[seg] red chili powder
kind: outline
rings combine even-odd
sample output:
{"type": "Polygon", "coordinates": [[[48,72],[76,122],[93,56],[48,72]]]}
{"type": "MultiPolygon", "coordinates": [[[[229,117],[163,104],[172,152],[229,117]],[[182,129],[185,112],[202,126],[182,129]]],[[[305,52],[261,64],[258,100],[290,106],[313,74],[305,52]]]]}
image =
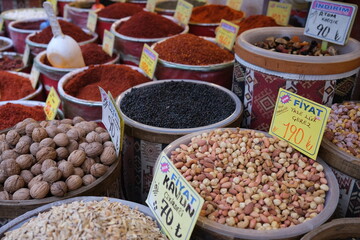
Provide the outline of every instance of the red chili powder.
{"type": "Polygon", "coordinates": [[[234,55],[228,51],[211,42],[199,37],[192,34],[181,34],[174,37],[168,39],[156,45],[154,50],[159,54],[159,58],[167,61],[172,62],[183,64],[192,65],[203,65],[218,64],[231,61],[234,59],[234,55]]]}
{"type": "Polygon", "coordinates": [[[210,4],[208,5],[201,6],[193,8],[192,14],[190,20],[190,22],[201,23],[220,23],[222,19],[224,19],[230,21],[241,19],[244,15],[243,11],[238,11],[231,8],[227,6],[223,5],[210,4]]]}
{"type": "Polygon", "coordinates": [[[158,14],[145,11],[142,11],[135,14],[127,21],[123,23],[117,27],[116,31],[126,36],[141,38],[159,38],[166,37],[178,34],[182,32],[185,29],[174,22],[158,14]]]}
{"type": "Polygon", "coordinates": [[[25,106],[20,104],[16,104],[8,103],[7,104],[0,106],[0,130],[5,129],[11,127],[27,118],[32,118],[37,121],[41,121],[46,119],[45,113],[44,112],[43,107],[39,106],[29,107],[31,106],[25,106]]]}
{"type": "Polygon", "coordinates": [[[36,21],[25,21],[16,23],[12,25],[14,28],[26,30],[39,30],[40,28],[41,23],[47,20],[38,20],[36,21]]]}
{"type": "Polygon", "coordinates": [[[113,19],[119,19],[130,16],[134,15],[134,14],[143,10],[141,7],[130,3],[113,3],[115,4],[111,4],[104,8],[100,10],[97,14],[100,17],[108,18],[113,19]]]}
{"type": "Polygon", "coordinates": [[[273,18],[268,16],[262,15],[253,15],[243,20],[239,23],[236,24],[240,26],[238,34],[239,35],[243,32],[250,29],[264,27],[279,26],[273,18]]]}
{"type": "Polygon", "coordinates": [[[101,98],[99,90],[99,86],[103,88],[106,92],[110,91],[113,96],[116,97],[126,90],[136,85],[150,81],[150,80],[138,71],[134,70],[127,66],[111,64],[109,65],[91,66],[86,70],[76,75],[67,82],[64,86],[64,91],[68,94],[77,98],[93,101],[101,101],[101,98]]]}
{"type": "MultiPolygon", "coordinates": [[[[71,23],[62,20],[58,20],[63,34],[71,36],[75,41],[80,42],[86,41],[91,39],[93,37],[92,36],[86,33],[79,27],[71,23]]],[[[40,32],[36,33],[35,35],[30,38],[30,40],[37,43],[48,44],[52,38],[53,36],[52,31],[50,26],[48,26],[40,32]]]]}
{"type": "Polygon", "coordinates": [[[0,101],[15,100],[21,99],[35,91],[36,90],[32,88],[31,83],[29,79],[9,72],[4,71],[0,71],[0,101]]]}

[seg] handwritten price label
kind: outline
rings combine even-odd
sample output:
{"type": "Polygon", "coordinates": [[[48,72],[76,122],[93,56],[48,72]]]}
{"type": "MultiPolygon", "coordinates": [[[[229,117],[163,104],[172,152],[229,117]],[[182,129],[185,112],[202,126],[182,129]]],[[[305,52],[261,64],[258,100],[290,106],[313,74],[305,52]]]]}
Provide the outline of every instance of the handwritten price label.
{"type": "Polygon", "coordinates": [[[266,15],[271,17],[274,18],[277,24],[285,26],[288,25],[289,20],[291,11],[291,4],[286,3],[282,3],[271,1],[269,1],[267,12],[267,14],[266,15]]]}
{"type": "Polygon", "coordinates": [[[328,118],[331,109],[327,107],[288,91],[280,88],[274,111],[269,133],[272,135],[289,142],[293,147],[309,157],[313,159],[316,159],[328,118]]]}
{"type": "Polygon", "coordinates": [[[178,20],[181,24],[186,25],[187,25],[190,19],[192,13],[193,5],[189,3],[184,0],[179,0],[177,4],[174,16],[174,18],[178,20]]]}
{"type": "Polygon", "coordinates": [[[147,0],[146,8],[149,12],[153,12],[155,11],[156,1],[157,0],[147,0]]]}
{"type": "Polygon", "coordinates": [[[26,44],[22,59],[23,64],[24,66],[28,65],[30,57],[30,48],[28,44],[26,44]]]}
{"type": "Polygon", "coordinates": [[[347,41],[353,25],[357,10],[358,6],[357,5],[325,1],[314,0],[311,5],[306,23],[304,34],[315,38],[341,45],[344,45],[347,41]]]}
{"type": "Polygon", "coordinates": [[[185,240],[190,239],[191,234],[196,223],[204,202],[204,200],[187,181],[176,168],[166,155],[162,152],[159,157],[154,176],[146,202],[158,221],[159,221],[163,231],[172,239],[178,239],[185,240]]]}
{"type": "Polygon", "coordinates": [[[38,69],[37,69],[35,65],[33,65],[31,70],[30,77],[30,81],[33,88],[35,89],[39,79],[40,73],[38,69]]]}
{"type": "Polygon", "coordinates": [[[239,26],[223,19],[220,24],[219,28],[217,30],[216,36],[216,40],[218,43],[226,48],[231,51],[235,42],[239,28],[239,26]]]}
{"type": "Polygon", "coordinates": [[[46,119],[49,120],[53,120],[55,117],[57,113],[57,111],[61,101],[54,87],[51,87],[50,91],[46,100],[44,111],[46,115],[46,119]]]}
{"type": "Polygon", "coordinates": [[[231,8],[239,11],[241,8],[243,1],[244,0],[227,0],[227,1],[226,5],[231,8]]]}
{"type": "Polygon", "coordinates": [[[111,56],[113,55],[113,53],[115,37],[113,33],[105,29],[104,32],[103,40],[102,49],[111,56]]]}
{"type": "Polygon", "coordinates": [[[94,11],[90,11],[88,15],[87,23],[86,27],[92,32],[95,32],[97,21],[97,15],[94,11]]]}
{"type": "Polygon", "coordinates": [[[158,59],[158,53],[157,53],[146,44],[144,44],[144,45],[140,61],[139,66],[145,73],[150,79],[152,79],[154,75],[158,59]]]}

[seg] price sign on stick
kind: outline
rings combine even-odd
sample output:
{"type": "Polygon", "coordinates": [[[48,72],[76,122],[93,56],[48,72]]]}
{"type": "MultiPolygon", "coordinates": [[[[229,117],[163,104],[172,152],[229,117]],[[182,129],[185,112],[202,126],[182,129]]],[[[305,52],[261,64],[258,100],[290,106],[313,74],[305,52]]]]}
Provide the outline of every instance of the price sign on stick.
{"type": "Polygon", "coordinates": [[[186,25],[187,25],[190,19],[192,13],[193,5],[189,3],[184,0],[179,0],[177,4],[174,16],[181,24],[186,25]]]}
{"type": "Polygon", "coordinates": [[[314,0],[311,5],[306,23],[304,34],[324,41],[331,42],[336,44],[343,45],[347,42],[356,14],[358,6],[355,5],[335,2],[314,0]]]}
{"type": "Polygon", "coordinates": [[[155,11],[156,1],[157,0],[147,0],[146,8],[149,12],[153,12],[155,11]]]}
{"type": "Polygon", "coordinates": [[[244,0],[227,0],[227,1],[226,5],[231,8],[236,10],[240,11],[243,1],[244,0]]]}
{"type": "Polygon", "coordinates": [[[269,132],[272,135],[289,142],[293,147],[309,157],[313,159],[316,159],[328,118],[331,109],[327,107],[288,91],[280,88],[277,99],[269,132]]]}
{"type": "Polygon", "coordinates": [[[95,32],[97,21],[97,15],[94,11],[90,11],[88,15],[87,23],[86,27],[92,32],[95,32]]]}
{"type": "Polygon", "coordinates": [[[154,176],[146,202],[158,221],[159,221],[163,231],[172,239],[186,240],[191,238],[190,237],[204,202],[204,200],[188,182],[176,168],[167,156],[162,152],[158,159],[158,163],[155,167],[154,176]]]}
{"type": "Polygon", "coordinates": [[[114,45],[115,37],[113,33],[105,29],[104,32],[103,40],[102,49],[111,56],[113,55],[113,51],[114,45]]]}
{"type": "Polygon", "coordinates": [[[30,77],[30,81],[33,88],[36,89],[36,86],[38,82],[40,74],[39,70],[37,69],[35,65],[33,65],[31,70],[30,77]]]}
{"type": "Polygon", "coordinates": [[[4,21],[2,17],[0,17],[0,31],[2,31],[3,27],[4,21]]]}
{"type": "Polygon", "coordinates": [[[57,14],[57,0],[47,0],[47,2],[50,2],[52,4],[53,8],[55,14],[57,14]]]}
{"type": "Polygon", "coordinates": [[[26,44],[22,59],[23,65],[25,66],[29,63],[30,55],[30,48],[28,44],[26,44]]]}
{"type": "Polygon", "coordinates": [[[152,79],[154,75],[158,59],[158,53],[157,53],[146,44],[144,44],[144,45],[140,61],[139,66],[146,74],[150,79],[152,79]]]}
{"type": "Polygon", "coordinates": [[[285,3],[281,3],[273,1],[269,1],[267,12],[267,14],[266,15],[271,17],[274,18],[277,24],[284,26],[288,25],[289,20],[291,11],[291,4],[285,3]]]}
{"type": "Polygon", "coordinates": [[[216,36],[216,40],[218,43],[226,48],[231,51],[235,42],[239,28],[239,26],[223,19],[220,24],[219,28],[217,29],[216,36]]]}
{"type": "Polygon", "coordinates": [[[55,117],[57,113],[57,110],[61,102],[59,97],[54,87],[51,87],[50,91],[46,100],[45,106],[44,109],[46,115],[46,119],[49,120],[53,120],[55,117]]]}

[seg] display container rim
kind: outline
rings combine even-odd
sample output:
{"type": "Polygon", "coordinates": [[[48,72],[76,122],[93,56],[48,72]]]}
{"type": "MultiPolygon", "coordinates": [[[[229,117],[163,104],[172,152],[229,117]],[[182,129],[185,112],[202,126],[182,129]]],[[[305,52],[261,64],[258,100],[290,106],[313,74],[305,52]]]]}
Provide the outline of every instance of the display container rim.
{"type": "MultiPolygon", "coordinates": [[[[23,55],[23,54],[15,52],[0,52],[0,58],[2,58],[2,56],[13,56],[11,57],[18,56],[22,59],[23,55]]],[[[19,72],[25,69],[30,65],[28,64],[20,68],[9,70],[12,71],[19,72]]]]}
{"type": "MultiPolygon", "coordinates": [[[[12,31],[20,33],[28,33],[30,34],[35,32],[39,32],[42,30],[40,29],[33,30],[27,29],[16,28],[12,25],[19,23],[20,22],[32,22],[44,20],[45,21],[48,19],[46,18],[31,18],[27,19],[23,19],[10,22],[8,26],[10,31],[12,31]]],[[[62,19],[64,18],[59,18],[62,19]]]]}
{"type": "Polygon", "coordinates": [[[1,40],[7,43],[8,44],[0,48],[0,52],[2,52],[8,50],[13,47],[13,40],[10,38],[2,36],[0,36],[0,40],[1,40]]]}
{"type": "MultiPolygon", "coordinates": [[[[15,20],[20,20],[20,19],[16,19],[8,17],[6,17],[7,13],[12,12],[18,11],[22,12],[20,11],[25,11],[31,9],[29,10],[39,11],[41,12],[42,10],[45,14],[45,10],[42,8],[18,8],[16,9],[11,9],[4,11],[0,14],[3,19],[6,20],[14,21],[15,20]]],[[[43,15],[46,16],[46,14],[43,15]]],[[[22,19],[23,20],[27,19],[25,18],[26,19],[22,19]]],[[[32,18],[27,18],[30,19],[32,18]]]]}

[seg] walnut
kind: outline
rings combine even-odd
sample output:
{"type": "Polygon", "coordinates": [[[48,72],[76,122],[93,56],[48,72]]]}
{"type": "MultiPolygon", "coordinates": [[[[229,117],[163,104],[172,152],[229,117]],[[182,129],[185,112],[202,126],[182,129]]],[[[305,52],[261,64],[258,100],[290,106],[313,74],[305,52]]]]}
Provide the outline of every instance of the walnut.
{"type": "Polygon", "coordinates": [[[85,186],[86,186],[92,183],[96,180],[96,178],[90,174],[88,174],[82,177],[83,183],[85,186]]]}
{"type": "Polygon", "coordinates": [[[2,182],[3,183],[4,183],[8,176],[3,168],[0,166],[0,187],[2,182]]]}
{"type": "Polygon", "coordinates": [[[83,128],[78,127],[74,127],[74,128],[78,133],[80,138],[81,138],[85,137],[87,133],[86,132],[83,128]]]}
{"type": "Polygon", "coordinates": [[[36,183],[43,180],[43,175],[41,174],[36,176],[28,183],[28,187],[30,190],[32,186],[36,183]]]}
{"type": "Polygon", "coordinates": [[[88,144],[87,142],[81,142],[83,143],[79,144],[79,150],[81,150],[85,151],[85,149],[88,144]]]}
{"type": "Polygon", "coordinates": [[[37,175],[41,174],[42,173],[41,168],[42,168],[42,164],[38,163],[37,163],[33,165],[30,170],[32,174],[36,176],[37,175]]]}
{"type": "Polygon", "coordinates": [[[20,172],[20,176],[23,177],[24,180],[27,185],[31,180],[32,180],[34,176],[33,173],[32,174],[30,170],[23,170],[20,172]]]}
{"type": "Polygon", "coordinates": [[[107,131],[105,128],[101,127],[96,127],[95,130],[95,132],[99,133],[99,134],[104,132],[108,132],[107,131]]]}
{"type": "Polygon", "coordinates": [[[67,186],[69,191],[75,190],[81,187],[83,182],[82,183],[82,178],[80,176],[76,175],[72,175],[68,177],[65,182],[66,182],[67,186]]]}
{"type": "Polygon", "coordinates": [[[78,131],[74,126],[73,128],[71,128],[68,132],[67,130],[66,136],[67,134],[68,138],[76,141],[79,140],[80,136],[79,132],[78,131]]]}
{"type": "Polygon", "coordinates": [[[68,145],[69,143],[69,137],[64,133],[59,133],[54,137],[54,141],[56,145],[60,147],[64,147],[68,145]]]}
{"type": "Polygon", "coordinates": [[[47,182],[52,183],[58,181],[62,176],[62,172],[56,167],[49,167],[43,174],[43,180],[47,182]]]}
{"type": "Polygon", "coordinates": [[[101,154],[103,150],[103,147],[101,143],[97,142],[91,142],[93,143],[89,143],[85,148],[85,151],[87,155],[87,156],[91,157],[95,157],[101,154]]]}
{"type": "Polygon", "coordinates": [[[57,162],[57,166],[59,166],[61,163],[66,162],[68,161],[64,159],[61,160],[57,162]]]}
{"type": "Polygon", "coordinates": [[[20,188],[20,189],[15,192],[14,191],[13,198],[11,199],[16,200],[26,200],[30,199],[30,190],[27,188],[20,188]]]}
{"type": "Polygon", "coordinates": [[[48,125],[49,124],[48,121],[44,120],[39,123],[42,128],[46,128],[48,125]]]}
{"type": "Polygon", "coordinates": [[[7,192],[12,193],[13,193],[19,189],[25,186],[25,182],[23,178],[19,175],[12,175],[5,180],[4,184],[4,188],[7,192]]]}
{"type": "Polygon", "coordinates": [[[84,161],[85,161],[86,157],[86,153],[82,150],[76,150],[72,152],[69,156],[67,160],[71,163],[72,163],[74,167],[78,167],[81,166],[84,161]]]}
{"type": "Polygon", "coordinates": [[[67,147],[68,150],[70,154],[74,151],[77,150],[79,145],[77,141],[73,140],[70,140],[70,142],[68,146],[67,147]]]}
{"type": "Polygon", "coordinates": [[[50,147],[55,148],[56,146],[56,145],[53,139],[51,138],[44,138],[44,139],[40,141],[39,146],[40,149],[44,147],[50,147]]]}
{"type": "Polygon", "coordinates": [[[58,131],[57,126],[51,125],[50,125],[45,128],[45,129],[47,133],[50,138],[54,138],[59,132],[59,129],[58,131]]]}
{"type": "Polygon", "coordinates": [[[36,154],[40,148],[39,147],[39,143],[37,142],[35,142],[31,144],[30,147],[30,153],[35,156],[36,156],[36,154]]]}
{"type": "Polygon", "coordinates": [[[0,141],[4,142],[5,140],[6,142],[6,134],[2,133],[4,134],[0,134],[0,141]]]}
{"type": "Polygon", "coordinates": [[[83,172],[82,168],[78,167],[75,167],[74,170],[74,175],[79,175],[77,176],[83,177],[84,175],[84,170],[83,172]]]}
{"type": "Polygon", "coordinates": [[[32,136],[32,133],[35,128],[37,128],[41,127],[39,123],[35,122],[34,122],[27,124],[25,128],[26,135],[31,136],[32,136]]]}
{"type": "Polygon", "coordinates": [[[76,127],[82,128],[85,132],[86,134],[92,131],[94,131],[97,126],[96,122],[94,126],[91,122],[83,121],[82,122],[75,124],[75,128],[76,127]]]}
{"type": "Polygon", "coordinates": [[[41,172],[43,173],[47,170],[52,167],[56,167],[57,165],[55,161],[51,159],[48,159],[44,160],[44,161],[41,166],[41,172]]]}
{"type": "Polygon", "coordinates": [[[76,124],[86,120],[83,119],[83,118],[79,116],[75,116],[72,121],[73,121],[73,125],[77,125],[76,124]]]}
{"type": "Polygon", "coordinates": [[[0,194],[0,200],[11,200],[11,195],[6,191],[1,191],[0,194]]]}
{"type": "Polygon", "coordinates": [[[20,155],[20,156],[16,158],[16,163],[19,165],[21,169],[26,169],[30,168],[34,163],[35,165],[35,157],[34,159],[33,155],[29,154],[23,154],[25,155],[20,155]]]}
{"type": "Polygon", "coordinates": [[[107,132],[103,132],[99,134],[100,137],[103,143],[104,143],[111,140],[110,137],[109,133],[107,132]]]}
{"type": "Polygon", "coordinates": [[[39,142],[44,139],[48,137],[48,135],[45,129],[41,127],[37,127],[39,128],[35,128],[32,133],[32,137],[33,141],[38,142],[39,142]]]}
{"type": "Polygon", "coordinates": [[[56,126],[57,127],[60,123],[60,121],[58,120],[52,120],[48,121],[48,126],[56,126]]]}
{"type": "Polygon", "coordinates": [[[11,145],[16,145],[20,138],[20,136],[18,132],[14,130],[11,130],[7,132],[6,137],[6,142],[11,145]]]}
{"type": "Polygon", "coordinates": [[[10,147],[8,143],[4,141],[1,141],[0,144],[0,156],[6,149],[7,151],[10,147]]]}
{"type": "Polygon", "coordinates": [[[64,133],[65,133],[71,129],[72,127],[72,125],[68,124],[59,124],[57,128],[59,131],[59,132],[64,133]]]}
{"type": "Polygon", "coordinates": [[[58,160],[67,159],[69,155],[69,152],[67,148],[63,147],[60,147],[56,149],[57,154],[57,158],[58,160]]]}
{"type": "Polygon", "coordinates": [[[100,161],[104,164],[109,166],[115,162],[117,158],[115,149],[112,147],[105,147],[103,151],[100,156],[100,161]]]}
{"type": "Polygon", "coordinates": [[[102,165],[104,164],[96,163],[93,165],[92,166],[90,170],[90,173],[95,177],[100,177],[106,173],[108,169],[108,166],[102,165]]]}
{"type": "Polygon", "coordinates": [[[35,119],[31,118],[27,118],[22,121],[26,124],[34,123],[38,123],[37,122],[35,119]]]}
{"type": "Polygon", "coordinates": [[[93,142],[97,142],[101,143],[102,141],[100,135],[94,131],[91,132],[86,135],[86,141],[89,143],[93,142]]]}
{"type": "Polygon", "coordinates": [[[36,158],[39,163],[41,163],[46,159],[52,159],[52,160],[56,159],[57,155],[57,154],[54,148],[48,147],[43,147],[45,148],[41,148],[36,154],[36,158]]]}
{"type": "Polygon", "coordinates": [[[51,194],[58,197],[62,197],[66,194],[67,190],[67,186],[65,182],[61,181],[56,181],[58,182],[55,182],[51,185],[50,190],[51,194]]]}
{"type": "Polygon", "coordinates": [[[21,135],[22,135],[26,134],[25,129],[27,124],[25,124],[27,123],[23,121],[18,123],[17,123],[14,128],[15,132],[16,131],[21,135]]]}
{"type": "Polygon", "coordinates": [[[43,198],[49,193],[50,187],[49,183],[48,183],[44,181],[37,181],[30,189],[30,194],[32,198],[39,199],[43,198]]]}
{"type": "Polygon", "coordinates": [[[81,167],[84,172],[84,173],[89,174],[90,172],[91,166],[96,163],[94,159],[90,158],[86,158],[84,162],[81,166],[81,167]]]}
{"type": "Polygon", "coordinates": [[[60,119],[60,124],[64,124],[71,125],[73,124],[73,120],[71,119],[62,119],[61,121],[60,119]]]}
{"type": "Polygon", "coordinates": [[[108,147],[112,147],[115,148],[114,143],[110,141],[105,141],[107,142],[104,142],[103,146],[104,148],[108,147]]]}
{"type": "Polygon", "coordinates": [[[65,161],[61,163],[58,166],[59,170],[62,172],[62,176],[65,178],[68,178],[69,176],[74,174],[74,166],[69,162],[67,161],[65,161]]]}
{"type": "Polygon", "coordinates": [[[30,146],[27,142],[23,141],[19,141],[16,145],[14,150],[19,154],[25,154],[29,153],[30,147],[30,146]]]}
{"type": "Polygon", "coordinates": [[[0,163],[0,168],[4,171],[7,176],[16,175],[20,173],[21,171],[21,170],[20,166],[16,163],[15,159],[6,159],[0,163]]]}
{"type": "Polygon", "coordinates": [[[10,158],[15,159],[20,155],[14,151],[16,150],[10,149],[6,150],[2,153],[1,157],[3,159],[1,160],[12,159],[10,158]]]}
{"type": "Polygon", "coordinates": [[[19,142],[22,142],[20,141],[25,142],[30,145],[34,142],[33,141],[32,138],[27,135],[23,135],[25,136],[20,137],[19,142]]]}

